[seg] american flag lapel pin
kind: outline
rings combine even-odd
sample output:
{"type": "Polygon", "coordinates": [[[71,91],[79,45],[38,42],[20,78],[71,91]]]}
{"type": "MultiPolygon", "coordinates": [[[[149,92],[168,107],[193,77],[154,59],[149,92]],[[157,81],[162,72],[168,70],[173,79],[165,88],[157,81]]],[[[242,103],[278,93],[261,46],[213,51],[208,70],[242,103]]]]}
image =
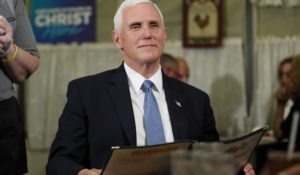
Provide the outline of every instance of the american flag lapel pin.
{"type": "Polygon", "coordinates": [[[175,100],[175,102],[176,106],[181,107],[182,107],[181,103],[179,101],[175,100]]]}

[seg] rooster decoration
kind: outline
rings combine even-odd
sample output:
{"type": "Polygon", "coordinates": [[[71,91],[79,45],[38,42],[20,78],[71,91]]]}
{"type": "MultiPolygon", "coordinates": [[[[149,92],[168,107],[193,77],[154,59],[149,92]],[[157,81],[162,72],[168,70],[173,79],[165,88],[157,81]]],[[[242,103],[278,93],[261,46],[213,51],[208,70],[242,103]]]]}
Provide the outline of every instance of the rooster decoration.
{"type": "Polygon", "coordinates": [[[206,13],[204,16],[199,14],[197,14],[194,18],[195,23],[202,29],[206,27],[209,23],[209,17],[206,13]]]}

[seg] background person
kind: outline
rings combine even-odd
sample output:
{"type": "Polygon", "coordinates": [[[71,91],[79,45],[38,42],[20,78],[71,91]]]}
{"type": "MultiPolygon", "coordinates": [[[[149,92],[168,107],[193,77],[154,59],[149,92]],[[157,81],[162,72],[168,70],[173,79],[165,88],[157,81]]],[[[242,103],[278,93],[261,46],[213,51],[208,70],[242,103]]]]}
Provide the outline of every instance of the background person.
{"type": "Polygon", "coordinates": [[[261,171],[265,164],[267,160],[268,152],[270,152],[270,150],[286,150],[286,142],[282,142],[279,138],[281,134],[281,130],[280,126],[283,120],[286,119],[289,112],[293,104],[293,100],[291,99],[290,94],[288,90],[288,86],[291,82],[291,77],[290,79],[291,74],[292,64],[292,57],[289,57],[284,59],[279,63],[278,68],[277,75],[279,83],[279,86],[277,90],[275,95],[276,101],[276,107],[272,130],[273,130],[273,137],[278,138],[278,142],[274,143],[259,145],[256,149],[256,172],[258,173],[261,171]]]}
{"type": "Polygon", "coordinates": [[[38,67],[38,53],[35,38],[33,34],[29,20],[27,16],[24,4],[22,0],[2,0],[0,3],[0,174],[13,175],[19,175],[27,172],[27,166],[24,133],[24,125],[22,113],[15,97],[15,92],[13,87],[13,83],[20,83],[27,79],[38,67]]]}
{"type": "Polygon", "coordinates": [[[180,77],[178,78],[183,82],[188,83],[190,75],[190,72],[188,64],[184,58],[177,58],[178,72],[180,77]]]}
{"type": "Polygon", "coordinates": [[[291,79],[290,80],[292,65],[292,57],[288,57],[281,61],[278,67],[278,73],[279,87],[276,92],[276,100],[277,104],[276,107],[275,116],[273,124],[273,132],[275,137],[280,137],[280,125],[282,120],[286,119],[287,116],[293,104],[293,100],[290,97],[290,95],[287,89],[287,87],[290,83],[291,79]]]}
{"type": "MultiPolygon", "coordinates": [[[[296,112],[300,113],[300,55],[296,55],[295,57],[294,55],[292,62],[292,66],[290,78],[291,82],[287,83],[286,88],[290,97],[293,101],[294,103],[285,121],[282,117],[278,122],[282,124],[280,124],[280,129],[277,135],[276,134],[276,138],[280,140],[280,139],[289,138],[292,120],[293,120],[293,116],[296,112]]],[[[300,142],[300,129],[298,126],[298,132],[297,137],[296,146],[299,150],[300,142]]]]}
{"type": "Polygon", "coordinates": [[[167,76],[177,79],[180,79],[180,76],[178,71],[178,67],[177,60],[171,55],[167,53],[163,53],[161,56],[160,60],[160,64],[163,71],[167,76]]]}
{"type": "MultiPolygon", "coordinates": [[[[280,120],[276,121],[280,123],[280,125],[279,130],[277,135],[275,135],[278,140],[280,140],[285,139],[290,137],[290,130],[292,126],[293,117],[296,112],[300,113],[300,55],[297,55],[292,57],[292,64],[290,74],[290,81],[287,81],[286,88],[290,98],[292,99],[294,103],[289,113],[287,118],[283,121],[283,117],[280,117],[281,121],[280,120]]],[[[300,174],[300,168],[299,164],[286,169],[282,171],[279,175],[293,175],[300,174]]],[[[262,175],[270,175],[269,170],[273,168],[267,163],[264,168],[262,172],[262,175]]],[[[298,125],[298,129],[296,141],[296,150],[299,151],[300,141],[300,129],[298,125]]],[[[283,151],[286,151],[288,146],[287,147],[287,143],[279,150],[283,151]]]]}

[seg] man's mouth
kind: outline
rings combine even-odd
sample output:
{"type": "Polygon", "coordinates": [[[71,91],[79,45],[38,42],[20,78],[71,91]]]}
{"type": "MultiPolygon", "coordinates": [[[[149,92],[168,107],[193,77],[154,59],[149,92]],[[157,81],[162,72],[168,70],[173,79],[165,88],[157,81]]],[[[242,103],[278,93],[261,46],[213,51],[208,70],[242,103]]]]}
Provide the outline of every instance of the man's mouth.
{"type": "Polygon", "coordinates": [[[138,46],[138,48],[147,48],[156,47],[156,45],[154,44],[146,44],[138,46]]]}

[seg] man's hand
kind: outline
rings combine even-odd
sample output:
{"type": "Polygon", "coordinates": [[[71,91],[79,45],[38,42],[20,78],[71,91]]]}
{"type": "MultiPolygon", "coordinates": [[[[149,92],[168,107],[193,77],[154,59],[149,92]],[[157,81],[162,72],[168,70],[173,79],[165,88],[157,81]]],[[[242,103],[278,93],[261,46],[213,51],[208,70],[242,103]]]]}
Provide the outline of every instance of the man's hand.
{"type": "Polygon", "coordinates": [[[100,169],[84,169],[80,170],[81,171],[77,174],[80,175],[100,175],[101,171],[100,169]]]}
{"type": "Polygon", "coordinates": [[[243,170],[245,174],[246,175],[255,175],[255,173],[251,164],[248,163],[244,168],[243,170]]]}

